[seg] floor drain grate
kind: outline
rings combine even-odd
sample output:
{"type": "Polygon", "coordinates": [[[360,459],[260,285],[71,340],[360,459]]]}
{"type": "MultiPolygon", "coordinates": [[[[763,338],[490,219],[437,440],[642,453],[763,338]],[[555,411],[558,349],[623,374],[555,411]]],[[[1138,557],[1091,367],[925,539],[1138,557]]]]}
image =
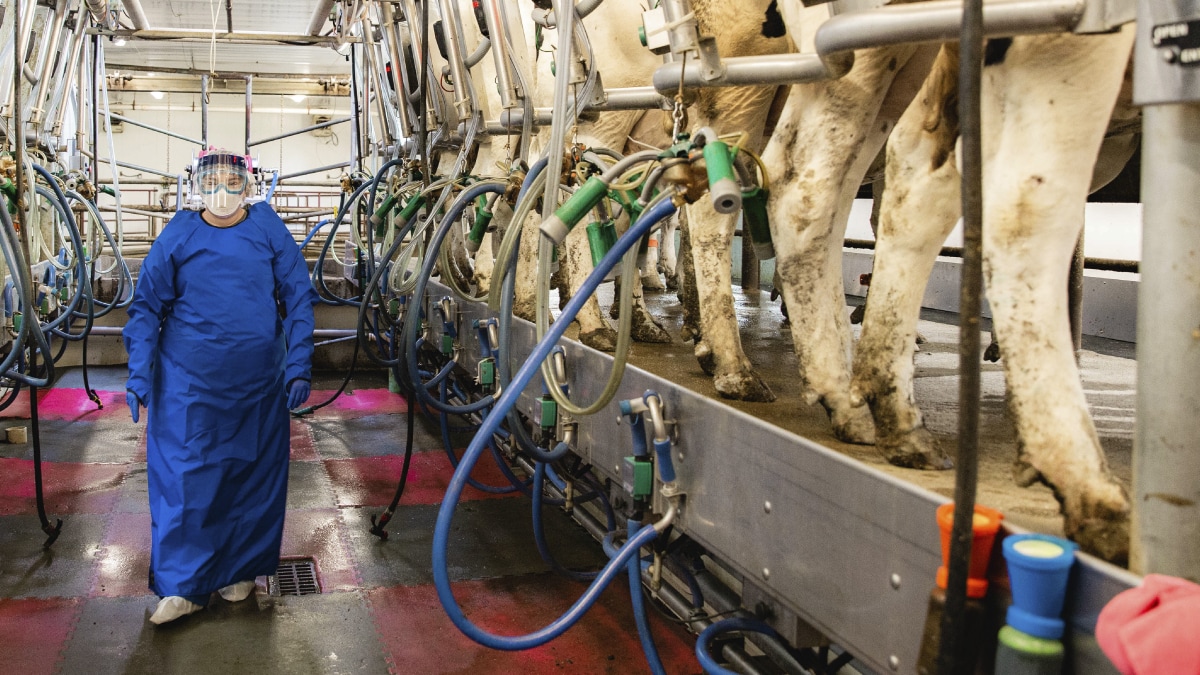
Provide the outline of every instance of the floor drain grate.
{"type": "Polygon", "coordinates": [[[317,578],[315,561],[311,558],[281,559],[276,574],[268,577],[268,586],[269,594],[273,596],[317,594],[322,593],[317,578]]]}

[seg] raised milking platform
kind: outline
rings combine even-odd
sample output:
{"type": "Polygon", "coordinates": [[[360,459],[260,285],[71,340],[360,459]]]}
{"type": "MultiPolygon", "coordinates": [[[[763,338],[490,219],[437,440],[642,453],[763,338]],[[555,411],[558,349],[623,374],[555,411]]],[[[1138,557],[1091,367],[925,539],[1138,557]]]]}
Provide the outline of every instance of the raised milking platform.
{"type": "MultiPolygon", "coordinates": [[[[635,345],[618,399],[634,397],[651,388],[663,396],[665,417],[677,421],[676,468],[687,501],[676,525],[743,577],[743,597],[766,598],[785,635],[796,635],[793,618],[800,617],[877,672],[914,672],[929,591],[941,556],[933,512],[953,491],[953,472],[922,472],[889,466],[869,447],[847,445],[833,440],[823,409],[802,404],[789,336],[776,305],[761,296],[737,296],[746,352],[780,399],[770,404],[721,401],[691,355],[691,344],[635,345]]],[[[1060,534],[1056,504],[1046,488],[1021,489],[1012,483],[1010,467],[1016,451],[1011,425],[1004,419],[1003,376],[999,365],[984,366],[979,502],[1005,511],[1010,531],[1026,529],[1060,534]]],[[[1134,364],[1130,359],[1084,351],[1083,376],[1111,465],[1128,482],[1132,428],[1134,364]]],[[[957,327],[922,320],[920,329],[928,340],[917,355],[917,396],[932,432],[953,448],[957,399],[957,327]]],[[[1080,555],[1068,608],[1076,672],[1113,672],[1091,636],[1099,609],[1116,593],[1138,583],[1137,577],[1093,558],[1080,555]]],[[[622,459],[631,453],[630,433],[613,401],[602,412],[581,421],[575,450],[608,477],[619,482],[622,459]]],[[[611,356],[563,339],[572,400],[588,402],[600,392],[612,362],[611,356]]],[[[470,322],[489,316],[484,304],[460,303],[460,362],[472,370],[479,356],[470,322]]],[[[675,335],[680,314],[673,294],[658,294],[650,300],[675,335]]],[[[516,320],[512,335],[516,355],[528,353],[534,341],[533,326],[516,320]]],[[[542,386],[537,379],[521,399],[521,410],[534,419],[542,386]]],[[[1004,566],[994,565],[997,609],[1007,603],[1004,566]]],[[[429,294],[437,300],[449,293],[437,286],[429,294]]]]}

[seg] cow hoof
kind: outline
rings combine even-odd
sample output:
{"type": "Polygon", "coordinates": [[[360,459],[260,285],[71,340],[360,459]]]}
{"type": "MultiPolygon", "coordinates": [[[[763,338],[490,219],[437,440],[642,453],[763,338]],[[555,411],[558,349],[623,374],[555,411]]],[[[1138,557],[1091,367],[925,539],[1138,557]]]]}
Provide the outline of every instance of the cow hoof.
{"type": "Polygon", "coordinates": [[[774,402],[776,397],[765,382],[751,370],[718,375],[714,377],[714,384],[717,391],[723,398],[753,402],[774,402]]]}
{"type": "Polygon", "coordinates": [[[705,375],[714,376],[716,371],[715,357],[711,349],[708,344],[702,341],[696,341],[694,349],[694,354],[705,375]]]}
{"type": "Polygon", "coordinates": [[[876,441],[875,425],[872,416],[868,407],[864,405],[849,408],[847,413],[831,413],[831,421],[835,437],[842,442],[863,445],[874,445],[876,441]]]}
{"type": "Polygon", "coordinates": [[[643,343],[649,343],[670,344],[672,340],[669,333],[664,329],[651,320],[645,321],[635,321],[631,334],[634,340],[643,343]]]}
{"type": "Polygon", "coordinates": [[[644,291],[650,291],[657,292],[664,291],[668,288],[657,274],[643,275],[641,279],[642,286],[644,291]]]}
{"type": "Polygon", "coordinates": [[[984,360],[993,363],[998,362],[1001,358],[1001,354],[999,344],[993,340],[988,346],[985,351],[983,356],[984,360]]]}
{"type": "Polygon", "coordinates": [[[865,305],[857,305],[850,315],[849,320],[852,325],[862,324],[865,314],[865,305]]]}
{"type": "Polygon", "coordinates": [[[915,343],[918,345],[923,345],[928,341],[926,337],[922,334],[918,332],[915,336],[915,343]]]}
{"type": "Polygon", "coordinates": [[[609,352],[615,351],[617,336],[616,331],[610,327],[604,327],[581,334],[580,341],[587,346],[600,351],[609,352]]]}
{"type": "Polygon", "coordinates": [[[666,280],[666,287],[671,290],[678,290],[679,284],[678,275],[667,275],[666,280]]]}
{"type": "Polygon", "coordinates": [[[904,435],[896,442],[881,442],[877,447],[889,463],[900,467],[927,470],[947,470],[954,467],[953,460],[938,448],[936,440],[927,429],[920,427],[904,435]]]}
{"type": "Polygon", "coordinates": [[[1066,528],[1068,537],[1080,545],[1084,551],[1114,564],[1125,566],[1128,560],[1130,539],[1128,513],[1119,513],[1107,518],[1103,517],[1088,518],[1072,525],[1069,521],[1066,528]]]}

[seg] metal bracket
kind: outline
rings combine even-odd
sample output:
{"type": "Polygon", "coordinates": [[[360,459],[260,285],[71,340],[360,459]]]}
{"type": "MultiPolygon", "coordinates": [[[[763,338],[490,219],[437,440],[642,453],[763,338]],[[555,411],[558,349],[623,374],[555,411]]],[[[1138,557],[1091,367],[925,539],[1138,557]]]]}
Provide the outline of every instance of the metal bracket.
{"type": "Polygon", "coordinates": [[[715,80],[724,75],[726,69],[722,61],[717,47],[716,38],[712,36],[704,36],[699,39],[698,46],[698,55],[701,66],[701,76],[707,81],[715,80]]]}

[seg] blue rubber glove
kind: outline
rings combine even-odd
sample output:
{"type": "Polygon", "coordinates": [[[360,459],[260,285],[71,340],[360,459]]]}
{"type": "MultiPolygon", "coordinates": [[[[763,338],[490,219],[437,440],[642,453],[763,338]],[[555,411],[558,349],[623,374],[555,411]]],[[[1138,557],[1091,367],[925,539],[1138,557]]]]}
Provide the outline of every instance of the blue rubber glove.
{"type": "Polygon", "coordinates": [[[140,414],[139,409],[143,405],[141,401],[135,393],[127,390],[126,398],[131,414],[132,420],[135,424],[139,422],[140,414]]]}
{"type": "Polygon", "coordinates": [[[292,381],[288,387],[288,393],[287,406],[289,410],[293,410],[297,409],[306,402],[310,395],[311,391],[311,385],[309,381],[297,378],[292,381]]]}

